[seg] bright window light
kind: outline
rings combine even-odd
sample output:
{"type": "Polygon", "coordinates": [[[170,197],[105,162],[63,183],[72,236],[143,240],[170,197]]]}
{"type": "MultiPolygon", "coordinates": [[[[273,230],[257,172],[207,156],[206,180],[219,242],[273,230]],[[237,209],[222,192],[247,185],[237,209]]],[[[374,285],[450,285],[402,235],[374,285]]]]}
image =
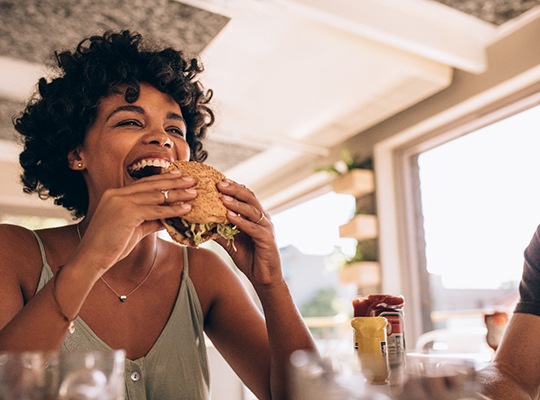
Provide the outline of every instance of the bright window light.
{"type": "Polygon", "coordinates": [[[330,192],[271,216],[274,224],[279,248],[293,245],[304,254],[315,255],[327,255],[335,251],[336,247],[341,247],[346,254],[354,254],[356,240],[339,238],[339,226],[348,222],[354,213],[355,205],[355,200],[353,196],[330,192]]]}
{"type": "Polygon", "coordinates": [[[540,158],[538,154],[540,147],[540,105],[430,150],[419,155],[421,194],[425,233],[427,268],[430,273],[440,275],[443,287],[454,289],[476,288],[487,289],[501,288],[520,279],[523,265],[523,253],[540,221],[540,158]]]}

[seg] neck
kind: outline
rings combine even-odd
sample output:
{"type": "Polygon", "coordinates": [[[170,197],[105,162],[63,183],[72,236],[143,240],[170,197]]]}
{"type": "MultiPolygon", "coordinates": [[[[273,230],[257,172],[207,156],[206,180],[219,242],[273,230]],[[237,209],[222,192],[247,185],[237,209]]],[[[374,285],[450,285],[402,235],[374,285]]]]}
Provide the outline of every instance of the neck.
{"type": "MultiPolygon", "coordinates": [[[[140,241],[125,258],[119,261],[104,274],[105,278],[112,281],[137,282],[145,276],[153,264],[154,258],[159,255],[159,243],[158,235],[155,233],[147,236],[140,241]]],[[[78,223],[81,236],[83,237],[89,222],[86,218],[78,223]]]]}
{"type": "Polygon", "coordinates": [[[139,282],[148,273],[149,269],[153,267],[154,263],[155,258],[159,256],[159,242],[156,234],[146,237],[137,244],[128,256],[118,262],[110,269],[106,272],[104,276],[107,280],[129,282],[139,282]]]}

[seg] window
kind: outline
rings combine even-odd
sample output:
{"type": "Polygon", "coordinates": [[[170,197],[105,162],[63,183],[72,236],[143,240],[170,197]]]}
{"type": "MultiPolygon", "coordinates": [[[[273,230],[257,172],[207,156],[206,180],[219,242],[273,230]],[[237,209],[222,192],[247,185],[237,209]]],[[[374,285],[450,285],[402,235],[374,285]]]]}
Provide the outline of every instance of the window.
{"type": "Polygon", "coordinates": [[[423,309],[419,331],[458,326],[484,326],[483,312],[500,309],[511,312],[517,299],[523,263],[523,253],[540,221],[540,186],[536,184],[540,179],[540,116],[539,95],[534,95],[471,121],[441,135],[424,140],[412,145],[401,154],[403,164],[408,166],[404,172],[408,195],[409,211],[407,237],[409,282],[406,286],[411,297],[415,297],[417,309],[423,309]]]}
{"type": "Polygon", "coordinates": [[[322,351],[335,351],[336,347],[343,343],[350,348],[350,326],[347,319],[352,313],[352,299],[356,294],[356,288],[339,283],[338,270],[345,258],[353,256],[356,248],[356,239],[339,238],[339,226],[345,224],[355,212],[355,200],[353,196],[329,192],[274,215],[272,217],[282,261],[283,271],[295,302],[319,344],[322,351]]]}

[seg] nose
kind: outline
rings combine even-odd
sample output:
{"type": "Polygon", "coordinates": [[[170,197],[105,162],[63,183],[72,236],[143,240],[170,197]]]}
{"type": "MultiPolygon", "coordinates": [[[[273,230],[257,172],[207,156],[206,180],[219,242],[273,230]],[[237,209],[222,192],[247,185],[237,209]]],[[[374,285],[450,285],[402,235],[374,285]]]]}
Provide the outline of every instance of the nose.
{"type": "Polygon", "coordinates": [[[163,147],[172,148],[174,143],[167,133],[162,131],[155,131],[153,132],[147,136],[146,142],[149,144],[155,144],[161,147],[163,147]]]}

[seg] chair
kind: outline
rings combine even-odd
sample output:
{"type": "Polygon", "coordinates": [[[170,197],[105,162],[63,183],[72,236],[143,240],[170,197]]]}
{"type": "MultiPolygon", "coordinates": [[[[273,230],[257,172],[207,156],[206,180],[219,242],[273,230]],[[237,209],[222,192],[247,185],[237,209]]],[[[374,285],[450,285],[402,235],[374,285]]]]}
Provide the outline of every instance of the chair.
{"type": "Polygon", "coordinates": [[[457,356],[470,358],[475,360],[479,366],[490,361],[493,355],[493,351],[487,344],[486,339],[487,329],[484,327],[467,327],[465,328],[456,328],[438,329],[426,332],[422,334],[417,338],[414,351],[418,353],[425,353],[457,356]]]}

